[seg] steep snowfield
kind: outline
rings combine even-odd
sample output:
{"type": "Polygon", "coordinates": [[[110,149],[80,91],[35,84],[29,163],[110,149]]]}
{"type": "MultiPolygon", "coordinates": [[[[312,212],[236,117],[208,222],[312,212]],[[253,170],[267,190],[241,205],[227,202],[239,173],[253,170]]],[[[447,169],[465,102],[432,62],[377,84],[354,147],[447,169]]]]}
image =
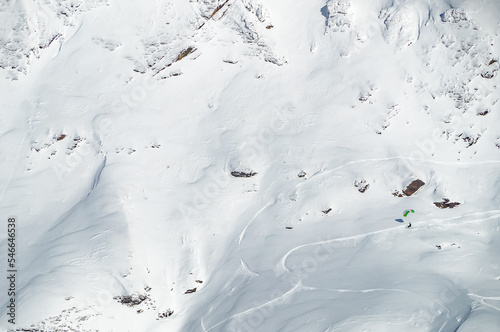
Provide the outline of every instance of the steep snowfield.
{"type": "MultiPolygon", "coordinates": [[[[499,62],[500,4],[493,0],[387,1],[349,0],[327,1],[242,0],[76,1],[8,1],[0,4],[0,208],[2,219],[17,218],[17,324],[8,324],[5,277],[1,283],[0,330],[93,331],[500,331],[500,121],[499,62]],[[426,184],[410,197],[402,193],[417,178],[426,184]],[[409,207],[416,211],[407,218],[413,225],[408,229],[396,221],[409,207]],[[461,205],[440,210],[435,204],[447,200],[461,205]]],[[[0,251],[7,252],[7,234],[0,231],[0,251]]]]}

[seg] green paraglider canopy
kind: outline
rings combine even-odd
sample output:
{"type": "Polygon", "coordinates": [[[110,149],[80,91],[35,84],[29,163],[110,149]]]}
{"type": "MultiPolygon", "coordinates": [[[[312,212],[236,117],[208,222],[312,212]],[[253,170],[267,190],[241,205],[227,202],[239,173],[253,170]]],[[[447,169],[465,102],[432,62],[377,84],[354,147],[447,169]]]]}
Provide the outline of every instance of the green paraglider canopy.
{"type": "Polygon", "coordinates": [[[405,210],[403,214],[404,217],[407,217],[410,213],[414,213],[415,211],[411,209],[407,210],[405,210]]]}

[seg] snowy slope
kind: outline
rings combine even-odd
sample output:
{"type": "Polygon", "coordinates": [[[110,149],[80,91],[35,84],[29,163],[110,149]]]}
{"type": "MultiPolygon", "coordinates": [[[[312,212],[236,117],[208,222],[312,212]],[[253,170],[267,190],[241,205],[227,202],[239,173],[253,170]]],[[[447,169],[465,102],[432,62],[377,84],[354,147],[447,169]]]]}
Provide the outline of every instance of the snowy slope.
{"type": "MultiPolygon", "coordinates": [[[[500,124],[499,62],[500,4],[494,0],[386,1],[353,0],[323,1],[243,0],[79,1],[10,1],[0,4],[0,209],[2,218],[17,218],[18,277],[16,326],[8,323],[5,279],[1,284],[0,330],[99,331],[500,331],[500,269],[497,254],[500,249],[500,124]],[[410,197],[402,193],[417,178],[426,184],[410,197]],[[395,221],[411,207],[411,229],[395,221]],[[461,205],[440,210],[435,204],[448,199],[461,205]]],[[[0,237],[1,252],[7,251],[7,234],[2,230],[0,237]]]]}

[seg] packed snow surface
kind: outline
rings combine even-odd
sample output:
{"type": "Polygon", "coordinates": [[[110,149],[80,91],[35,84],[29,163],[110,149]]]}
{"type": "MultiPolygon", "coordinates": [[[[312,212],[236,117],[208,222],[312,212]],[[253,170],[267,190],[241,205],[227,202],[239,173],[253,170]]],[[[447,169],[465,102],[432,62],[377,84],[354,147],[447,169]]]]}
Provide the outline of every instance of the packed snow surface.
{"type": "MultiPolygon", "coordinates": [[[[0,5],[0,171],[1,252],[7,253],[7,218],[17,219],[16,324],[8,323],[7,278],[1,278],[0,330],[5,331],[237,331],[372,331],[489,332],[500,331],[500,117],[499,64],[500,2],[493,0],[327,0],[168,0],[158,1],[106,0],[2,1],[0,5]],[[416,211],[403,218],[405,209],[416,211]]],[[[5,253],[1,269],[8,271],[5,253]]]]}

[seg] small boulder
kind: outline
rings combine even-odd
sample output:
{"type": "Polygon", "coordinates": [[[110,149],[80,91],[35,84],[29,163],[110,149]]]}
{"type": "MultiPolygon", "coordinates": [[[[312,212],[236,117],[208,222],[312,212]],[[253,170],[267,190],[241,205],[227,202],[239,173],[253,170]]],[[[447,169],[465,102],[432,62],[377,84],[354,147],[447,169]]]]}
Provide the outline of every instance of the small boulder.
{"type": "Polygon", "coordinates": [[[194,288],[186,290],[187,291],[183,294],[190,294],[196,292],[197,288],[194,288]]]}
{"type": "Polygon", "coordinates": [[[476,115],[479,116],[484,116],[488,114],[489,112],[490,114],[490,110],[486,108],[485,109],[477,110],[476,115]]]}
{"type": "Polygon", "coordinates": [[[487,79],[491,79],[495,77],[496,75],[496,70],[492,70],[486,69],[488,70],[484,70],[481,74],[481,77],[487,79]]]}
{"type": "Polygon", "coordinates": [[[164,312],[162,312],[158,313],[158,318],[162,319],[165,318],[169,317],[173,315],[174,311],[170,309],[168,309],[164,312]]]}
{"type": "Polygon", "coordinates": [[[446,198],[443,198],[443,202],[434,202],[434,205],[439,208],[443,209],[448,208],[453,208],[461,204],[457,202],[450,202],[450,200],[446,198]]]}
{"type": "Polygon", "coordinates": [[[257,175],[257,173],[252,171],[248,172],[238,171],[232,171],[231,174],[234,177],[242,177],[247,178],[252,177],[256,175],[257,175]]]}

